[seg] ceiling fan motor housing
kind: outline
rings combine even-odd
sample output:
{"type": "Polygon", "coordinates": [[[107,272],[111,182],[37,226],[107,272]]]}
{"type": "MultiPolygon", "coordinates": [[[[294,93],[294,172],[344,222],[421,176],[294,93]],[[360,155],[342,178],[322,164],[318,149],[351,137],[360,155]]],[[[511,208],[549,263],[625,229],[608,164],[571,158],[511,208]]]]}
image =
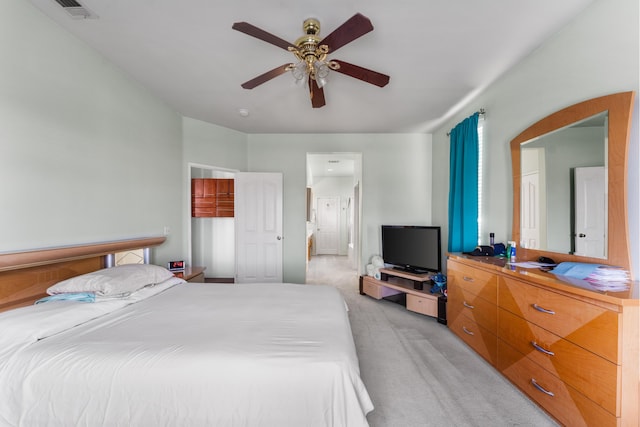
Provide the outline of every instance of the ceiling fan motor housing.
{"type": "Polygon", "coordinates": [[[303,26],[304,35],[296,40],[295,44],[298,50],[291,49],[292,51],[299,60],[306,62],[311,74],[312,78],[315,78],[315,65],[316,61],[324,61],[328,53],[328,46],[319,44],[321,40],[318,35],[320,31],[320,24],[318,20],[314,18],[309,18],[304,21],[303,26]]]}
{"type": "Polygon", "coordinates": [[[320,31],[320,24],[318,20],[314,18],[307,18],[303,23],[303,32],[308,35],[318,35],[320,31]]]}

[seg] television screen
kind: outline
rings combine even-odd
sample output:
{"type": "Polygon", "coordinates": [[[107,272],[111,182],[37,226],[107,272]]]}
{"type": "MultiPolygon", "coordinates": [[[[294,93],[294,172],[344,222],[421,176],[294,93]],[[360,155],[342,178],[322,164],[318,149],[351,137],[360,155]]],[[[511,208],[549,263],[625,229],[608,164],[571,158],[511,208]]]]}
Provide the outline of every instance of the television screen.
{"type": "Polygon", "coordinates": [[[408,226],[382,225],[382,257],[385,263],[393,265],[403,270],[414,273],[437,272],[441,272],[441,231],[439,226],[408,226]]]}

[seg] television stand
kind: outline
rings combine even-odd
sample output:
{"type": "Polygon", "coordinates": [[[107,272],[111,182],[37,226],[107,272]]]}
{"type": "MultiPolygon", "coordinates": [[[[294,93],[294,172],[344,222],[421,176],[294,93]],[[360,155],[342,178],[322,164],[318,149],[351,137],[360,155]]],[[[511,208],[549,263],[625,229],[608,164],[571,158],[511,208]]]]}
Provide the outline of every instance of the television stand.
{"type": "Polygon", "coordinates": [[[398,277],[412,281],[414,289],[419,290],[423,290],[423,286],[425,282],[431,282],[431,280],[428,273],[424,273],[420,274],[412,273],[396,269],[390,269],[384,268],[380,270],[381,276],[380,280],[386,282],[389,280],[389,276],[393,276],[398,277]]]}
{"type": "Polygon", "coordinates": [[[378,280],[371,276],[360,276],[359,290],[361,295],[367,295],[378,300],[384,299],[397,302],[399,294],[406,294],[404,304],[408,310],[432,317],[437,317],[440,323],[446,324],[446,306],[442,300],[442,307],[440,307],[440,299],[445,297],[439,292],[435,293],[431,293],[431,287],[427,285],[426,289],[415,289],[416,279],[421,287],[426,282],[428,283],[428,278],[421,275],[416,276],[412,274],[404,272],[400,277],[396,271],[385,271],[382,268],[381,273],[386,274],[386,281],[378,280]]]}

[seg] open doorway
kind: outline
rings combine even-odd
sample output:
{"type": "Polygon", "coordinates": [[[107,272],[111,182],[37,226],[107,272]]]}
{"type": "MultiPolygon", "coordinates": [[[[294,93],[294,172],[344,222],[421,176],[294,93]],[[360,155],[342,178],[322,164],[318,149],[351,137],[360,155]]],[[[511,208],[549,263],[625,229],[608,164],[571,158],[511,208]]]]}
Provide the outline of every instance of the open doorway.
{"type": "MultiPolygon", "coordinates": [[[[188,249],[187,266],[196,266],[204,268],[205,281],[215,281],[228,282],[233,281],[235,273],[235,217],[198,217],[192,216],[191,197],[189,197],[188,209],[189,217],[187,232],[188,249]]],[[[233,178],[238,171],[202,164],[188,163],[188,194],[191,194],[191,181],[195,178],[233,178]]]]}
{"type": "Polygon", "coordinates": [[[340,275],[357,276],[360,269],[360,234],[362,170],[362,153],[333,152],[329,153],[307,153],[307,211],[306,215],[307,239],[307,283],[315,283],[319,280],[327,282],[332,281],[331,272],[341,271],[340,275]],[[320,273],[322,278],[317,277],[320,273]]]}

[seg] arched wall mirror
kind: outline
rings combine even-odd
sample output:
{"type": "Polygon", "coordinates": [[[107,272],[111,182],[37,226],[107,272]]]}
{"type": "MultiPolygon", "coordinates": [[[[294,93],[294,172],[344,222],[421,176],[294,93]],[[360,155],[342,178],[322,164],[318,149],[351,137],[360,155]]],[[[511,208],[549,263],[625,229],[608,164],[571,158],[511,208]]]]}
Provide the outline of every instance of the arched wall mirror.
{"type": "Polygon", "coordinates": [[[511,149],[513,176],[513,222],[512,239],[519,244],[519,259],[533,259],[542,256],[553,258],[556,262],[576,261],[608,264],[630,269],[627,211],[627,157],[634,92],[625,92],[592,99],[568,107],[548,116],[529,127],[511,141],[511,149]]]}

